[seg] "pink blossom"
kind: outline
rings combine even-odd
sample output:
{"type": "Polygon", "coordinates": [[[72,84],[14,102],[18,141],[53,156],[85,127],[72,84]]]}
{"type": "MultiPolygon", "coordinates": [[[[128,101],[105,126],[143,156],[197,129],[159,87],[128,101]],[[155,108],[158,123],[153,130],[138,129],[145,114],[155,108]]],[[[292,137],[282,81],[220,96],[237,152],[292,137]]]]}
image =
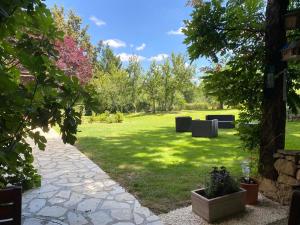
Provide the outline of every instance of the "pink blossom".
{"type": "Polygon", "coordinates": [[[92,66],[88,58],[84,53],[83,49],[78,47],[78,45],[75,40],[71,37],[69,36],[65,36],[63,41],[57,41],[56,46],[57,51],[58,50],[59,54],[59,58],[56,63],[57,66],[62,70],[69,76],[75,76],[79,79],[82,84],[86,83],[91,79],[92,75],[92,66]]]}

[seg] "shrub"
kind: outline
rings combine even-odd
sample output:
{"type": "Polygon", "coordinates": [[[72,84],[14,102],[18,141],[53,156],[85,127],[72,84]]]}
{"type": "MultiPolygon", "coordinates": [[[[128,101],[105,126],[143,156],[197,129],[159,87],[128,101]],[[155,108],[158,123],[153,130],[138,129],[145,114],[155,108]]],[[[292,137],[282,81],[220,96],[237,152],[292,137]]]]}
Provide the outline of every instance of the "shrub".
{"type": "Polygon", "coordinates": [[[184,109],[189,110],[205,110],[210,108],[210,105],[208,103],[204,102],[202,103],[188,103],[184,105],[184,109]]]}
{"type": "Polygon", "coordinates": [[[115,119],[116,123],[120,123],[124,121],[124,117],[123,113],[119,112],[118,111],[115,115],[115,119]]]}
{"type": "Polygon", "coordinates": [[[231,177],[230,173],[227,171],[225,167],[214,167],[212,171],[210,172],[210,176],[208,182],[206,183],[205,194],[208,199],[213,198],[233,193],[239,191],[239,185],[237,181],[231,177]]]}
{"type": "Polygon", "coordinates": [[[105,111],[105,112],[99,115],[93,115],[89,117],[88,122],[91,123],[95,122],[106,123],[122,123],[120,122],[124,121],[124,115],[120,112],[115,113],[117,114],[110,114],[109,111],[105,111]]]}

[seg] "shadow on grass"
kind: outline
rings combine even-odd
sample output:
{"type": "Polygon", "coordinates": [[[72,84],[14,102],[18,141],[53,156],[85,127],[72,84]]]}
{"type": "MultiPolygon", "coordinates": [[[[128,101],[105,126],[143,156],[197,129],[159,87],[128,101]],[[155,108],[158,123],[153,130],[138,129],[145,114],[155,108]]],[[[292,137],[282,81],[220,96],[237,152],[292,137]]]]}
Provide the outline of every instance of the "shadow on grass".
{"type": "Polygon", "coordinates": [[[227,167],[236,175],[240,175],[240,163],[248,154],[238,149],[239,143],[238,137],[235,136],[233,130],[221,131],[218,138],[213,139],[203,138],[192,138],[190,133],[176,133],[172,127],[163,127],[153,130],[141,130],[137,132],[122,134],[118,136],[94,137],[78,137],[78,148],[103,169],[114,179],[120,183],[141,200],[142,204],[150,208],[157,213],[164,213],[176,208],[190,204],[190,191],[196,188],[205,182],[206,175],[213,166],[219,166],[223,165],[227,167]]]}

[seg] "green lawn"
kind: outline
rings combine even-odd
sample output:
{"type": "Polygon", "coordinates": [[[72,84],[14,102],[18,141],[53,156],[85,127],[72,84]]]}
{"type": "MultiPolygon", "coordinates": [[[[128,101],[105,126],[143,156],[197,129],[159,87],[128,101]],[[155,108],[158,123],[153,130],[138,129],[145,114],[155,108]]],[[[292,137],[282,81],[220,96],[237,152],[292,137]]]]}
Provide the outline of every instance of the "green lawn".
{"type": "MultiPolygon", "coordinates": [[[[221,111],[184,111],[179,113],[175,113],[151,115],[145,115],[139,114],[126,116],[125,121],[120,124],[106,124],[98,123],[81,125],[77,145],[79,149],[102,168],[114,179],[120,183],[140,199],[142,203],[158,213],[166,212],[173,209],[186,205],[190,203],[190,191],[205,181],[205,174],[210,170],[212,166],[219,166],[223,165],[230,169],[234,175],[238,175],[241,171],[240,164],[249,154],[243,151],[239,147],[240,142],[234,130],[223,130],[219,131],[219,137],[215,139],[199,138],[192,138],[190,133],[175,133],[174,125],[175,117],[181,115],[190,115],[194,118],[204,119],[206,114],[236,114],[237,110],[223,110],[221,111]]],[[[300,148],[300,142],[295,140],[300,136],[300,123],[290,123],[288,127],[288,131],[291,135],[287,139],[288,148],[300,148]]]]}

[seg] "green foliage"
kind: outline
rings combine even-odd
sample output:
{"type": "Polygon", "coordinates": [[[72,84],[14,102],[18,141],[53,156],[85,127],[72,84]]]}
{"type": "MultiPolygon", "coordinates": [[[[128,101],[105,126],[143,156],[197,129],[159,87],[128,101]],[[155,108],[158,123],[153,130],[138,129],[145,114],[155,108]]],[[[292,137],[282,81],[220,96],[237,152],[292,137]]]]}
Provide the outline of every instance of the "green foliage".
{"type": "Polygon", "coordinates": [[[98,115],[93,115],[89,117],[88,118],[88,122],[91,123],[95,122],[106,123],[120,123],[124,121],[124,117],[123,113],[119,112],[117,112],[114,114],[110,114],[109,111],[105,111],[105,112],[98,115]]]}
{"type": "Polygon", "coordinates": [[[67,36],[68,36],[72,37],[87,54],[88,57],[93,64],[95,63],[96,59],[96,49],[91,43],[89,34],[87,33],[88,29],[88,25],[84,26],[83,25],[82,18],[76,14],[73,10],[69,10],[66,14],[64,7],[59,7],[55,4],[54,6],[51,10],[55,24],[56,28],[67,36]]]}
{"type": "Polygon", "coordinates": [[[123,113],[119,112],[116,112],[115,117],[115,121],[118,123],[120,123],[124,121],[124,117],[123,113]]]}
{"type": "Polygon", "coordinates": [[[112,50],[107,46],[100,46],[98,54],[97,69],[90,84],[96,91],[95,96],[98,100],[98,107],[97,112],[100,113],[108,110],[111,112],[126,112],[151,111],[155,113],[157,111],[170,111],[174,109],[182,109],[185,103],[193,100],[195,85],[192,81],[195,71],[194,66],[187,66],[184,56],[172,54],[171,59],[166,59],[161,65],[156,62],[152,62],[148,71],[144,72],[137,57],[130,58],[127,68],[123,68],[119,57],[115,56],[112,50]]]}
{"type": "Polygon", "coordinates": [[[210,177],[207,183],[206,182],[205,193],[206,197],[210,199],[240,191],[239,190],[239,184],[230,174],[226,169],[226,168],[222,166],[223,167],[217,168],[219,167],[214,167],[212,171],[210,173],[210,177]]]}
{"type": "Polygon", "coordinates": [[[56,40],[62,38],[62,33],[57,31],[50,12],[40,0],[27,1],[2,1],[0,7],[2,9],[0,21],[0,94],[0,186],[4,187],[8,184],[20,184],[26,189],[40,184],[40,179],[32,164],[33,160],[32,149],[27,141],[30,137],[41,150],[45,149],[46,140],[36,128],[48,131],[50,126],[57,124],[62,134],[63,142],[74,144],[76,137],[77,126],[80,122],[81,113],[74,109],[74,105],[84,96],[88,96],[76,77],[69,77],[56,67],[55,62],[58,56],[54,44],[56,40]],[[25,78],[24,73],[30,75],[25,78]]]}
{"type": "Polygon", "coordinates": [[[211,107],[211,105],[205,102],[201,102],[197,103],[187,103],[184,105],[184,109],[189,110],[203,110],[210,109],[211,107]]]}
{"type": "MultiPolygon", "coordinates": [[[[238,107],[242,112],[240,116],[241,122],[245,122],[262,121],[262,116],[261,111],[263,95],[265,64],[265,13],[266,1],[258,0],[244,0],[240,1],[232,0],[227,1],[221,0],[202,1],[198,0],[188,2],[194,9],[191,15],[191,19],[185,21],[186,27],[183,31],[186,36],[184,43],[188,46],[189,55],[191,60],[195,60],[199,57],[208,57],[217,63],[213,68],[206,69],[203,79],[203,84],[205,95],[214,98],[221,103],[233,107],[238,107]]],[[[289,73],[287,83],[287,100],[289,108],[295,112],[300,104],[300,97],[297,93],[299,85],[300,70],[296,63],[289,63],[289,73]]],[[[245,147],[249,148],[257,147],[260,131],[259,126],[248,132],[243,128],[240,129],[241,139],[246,142],[245,147]],[[251,137],[248,135],[255,135],[251,137]]],[[[288,38],[291,42],[295,37],[299,37],[298,33],[288,31],[288,38]]],[[[290,8],[296,8],[300,1],[290,1],[290,8]]]]}

